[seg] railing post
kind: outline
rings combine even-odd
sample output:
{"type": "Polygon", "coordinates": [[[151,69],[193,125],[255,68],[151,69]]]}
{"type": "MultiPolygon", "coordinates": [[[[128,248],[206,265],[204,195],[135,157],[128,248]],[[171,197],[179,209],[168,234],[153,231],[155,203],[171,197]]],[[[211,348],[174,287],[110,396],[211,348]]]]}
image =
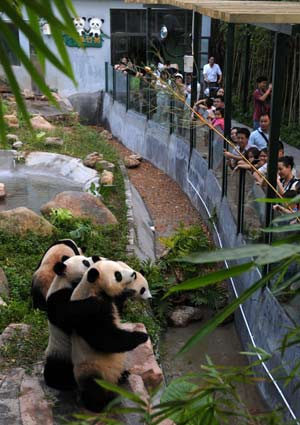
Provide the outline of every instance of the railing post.
{"type": "Polygon", "coordinates": [[[116,72],[117,72],[114,68],[113,71],[113,101],[117,100],[116,99],[116,72]]]}
{"type": "Polygon", "coordinates": [[[243,233],[244,229],[244,213],[245,193],[245,180],[246,170],[244,169],[240,169],[239,172],[239,177],[238,198],[238,205],[237,226],[237,234],[242,233],[243,233]]]}
{"type": "Polygon", "coordinates": [[[108,62],[105,62],[105,91],[107,94],[108,90],[108,62]]]}
{"type": "MultiPolygon", "coordinates": [[[[232,93],[232,82],[233,64],[234,42],[234,34],[235,24],[229,22],[227,32],[226,58],[225,91],[225,111],[224,134],[226,138],[230,138],[231,120],[232,93]]],[[[227,185],[228,181],[227,170],[227,161],[224,155],[223,157],[222,186],[222,196],[227,196],[227,185]]],[[[223,147],[226,151],[228,148],[228,144],[225,139],[223,147]]]]}
{"type": "Polygon", "coordinates": [[[209,131],[209,138],[208,155],[208,168],[211,169],[213,168],[213,141],[214,133],[210,128],[209,131]]]}
{"type": "Polygon", "coordinates": [[[169,115],[170,131],[170,136],[174,131],[174,100],[172,96],[170,96],[170,108],[169,115]]]}

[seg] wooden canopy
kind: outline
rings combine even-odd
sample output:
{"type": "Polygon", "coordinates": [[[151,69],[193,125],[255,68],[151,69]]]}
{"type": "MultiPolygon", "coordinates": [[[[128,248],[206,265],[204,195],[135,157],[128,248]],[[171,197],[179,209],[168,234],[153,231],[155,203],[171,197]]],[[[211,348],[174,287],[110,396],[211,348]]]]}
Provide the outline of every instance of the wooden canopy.
{"type": "Polygon", "coordinates": [[[300,24],[300,3],[296,2],[268,1],[218,0],[125,0],[126,3],[142,3],[146,5],[168,5],[186,9],[190,9],[204,15],[230,23],[245,24],[300,24]]]}

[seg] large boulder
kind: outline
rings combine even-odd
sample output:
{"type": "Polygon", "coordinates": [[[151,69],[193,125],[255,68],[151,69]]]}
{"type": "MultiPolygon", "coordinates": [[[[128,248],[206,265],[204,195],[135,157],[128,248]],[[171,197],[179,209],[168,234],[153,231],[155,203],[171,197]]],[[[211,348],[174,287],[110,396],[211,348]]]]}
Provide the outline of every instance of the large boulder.
{"type": "Polygon", "coordinates": [[[13,234],[24,235],[29,231],[31,231],[40,235],[45,236],[52,235],[55,230],[55,227],[42,217],[37,214],[31,210],[25,207],[19,207],[14,209],[0,212],[0,229],[6,230],[8,232],[13,234]]]}
{"type": "Polygon", "coordinates": [[[201,320],[203,317],[203,312],[201,308],[189,306],[186,306],[182,305],[184,306],[179,306],[174,309],[168,317],[169,324],[172,326],[177,327],[183,327],[187,326],[190,322],[201,320]]]}
{"type": "Polygon", "coordinates": [[[87,218],[91,220],[93,224],[100,225],[117,224],[118,222],[114,215],[110,211],[102,202],[102,201],[89,193],[77,191],[65,191],[67,192],[62,192],[55,196],[53,200],[43,205],[41,209],[42,214],[46,215],[50,215],[51,209],[64,208],[68,209],[74,217],[87,218]]]}
{"type": "MultiPolygon", "coordinates": [[[[151,343],[150,338],[144,343],[140,345],[133,350],[128,352],[127,356],[126,365],[131,374],[135,375],[139,375],[143,380],[144,384],[146,388],[154,388],[158,386],[162,383],[163,379],[162,371],[159,366],[156,360],[153,352],[153,348],[151,343]]],[[[136,331],[147,332],[145,326],[141,323],[131,324],[133,323],[124,323],[121,328],[131,331],[136,331]]]]}

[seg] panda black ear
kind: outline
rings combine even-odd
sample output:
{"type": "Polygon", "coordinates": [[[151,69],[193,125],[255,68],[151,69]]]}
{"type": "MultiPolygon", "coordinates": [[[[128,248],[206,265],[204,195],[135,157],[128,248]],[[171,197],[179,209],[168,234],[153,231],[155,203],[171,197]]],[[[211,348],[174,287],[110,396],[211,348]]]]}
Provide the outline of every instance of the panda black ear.
{"type": "Polygon", "coordinates": [[[100,274],[98,270],[95,268],[91,268],[88,272],[87,277],[87,281],[91,283],[95,282],[97,278],[98,278],[100,274]]]}
{"type": "Polygon", "coordinates": [[[140,272],[142,276],[145,276],[145,272],[142,268],[140,271],[140,272]]]}
{"type": "Polygon", "coordinates": [[[70,258],[69,256],[65,255],[63,255],[61,259],[62,262],[64,262],[70,258]]]}
{"type": "Polygon", "coordinates": [[[95,263],[101,260],[101,258],[99,256],[95,255],[93,256],[92,257],[92,261],[95,263]]]}
{"type": "Polygon", "coordinates": [[[104,19],[101,19],[102,24],[105,22],[104,19]]]}
{"type": "Polygon", "coordinates": [[[88,22],[90,22],[92,18],[90,18],[92,17],[88,18],[88,22]]]}
{"type": "Polygon", "coordinates": [[[83,20],[86,21],[86,17],[82,17],[83,20]]]}
{"type": "Polygon", "coordinates": [[[57,262],[54,266],[53,270],[54,270],[55,273],[59,276],[63,275],[64,272],[67,267],[63,262],[57,262]]]}

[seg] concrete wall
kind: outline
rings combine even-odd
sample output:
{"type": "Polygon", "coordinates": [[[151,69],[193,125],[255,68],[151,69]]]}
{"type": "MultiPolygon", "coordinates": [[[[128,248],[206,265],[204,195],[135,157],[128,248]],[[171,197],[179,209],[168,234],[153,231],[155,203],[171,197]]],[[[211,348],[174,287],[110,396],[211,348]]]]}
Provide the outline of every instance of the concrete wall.
{"type": "MultiPolygon", "coordinates": [[[[125,106],[117,102],[113,102],[109,94],[104,93],[102,119],[109,127],[114,135],[120,139],[125,146],[141,155],[176,180],[203,218],[208,218],[207,207],[210,213],[216,211],[216,224],[220,237],[222,245],[226,247],[236,247],[244,243],[241,237],[236,235],[236,224],[226,198],[221,198],[221,189],[213,172],[208,169],[207,162],[201,157],[200,153],[194,150],[191,158],[190,167],[188,167],[189,147],[182,139],[172,135],[158,124],[150,121],[140,114],[130,110],[126,112],[125,106]]],[[[289,374],[300,358],[300,347],[292,347],[286,351],[283,359],[278,348],[281,340],[288,328],[292,328],[293,324],[283,309],[268,289],[256,293],[237,311],[236,322],[241,339],[246,350],[255,344],[273,355],[271,359],[265,365],[274,376],[289,374]],[[279,366],[284,369],[274,372],[279,366]]],[[[278,381],[279,391],[269,378],[260,384],[260,389],[268,404],[274,408],[284,404],[280,391],[284,394],[296,415],[300,417],[299,390],[294,392],[294,386],[298,381],[285,387],[283,381],[278,381]]],[[[233,284],[236,288],[236,294],[239,295],[252,284],[260,279],[260,272],[256,269],[233,280],[233,284]]],[[[260,366],[258,370],[259,375],[267,378],[266,369],[260,366]]],[[[289,418],[288,408],[285,412],[289,418]]],[[[218,246],[219,241],[214,234],[218,246]]]]}

